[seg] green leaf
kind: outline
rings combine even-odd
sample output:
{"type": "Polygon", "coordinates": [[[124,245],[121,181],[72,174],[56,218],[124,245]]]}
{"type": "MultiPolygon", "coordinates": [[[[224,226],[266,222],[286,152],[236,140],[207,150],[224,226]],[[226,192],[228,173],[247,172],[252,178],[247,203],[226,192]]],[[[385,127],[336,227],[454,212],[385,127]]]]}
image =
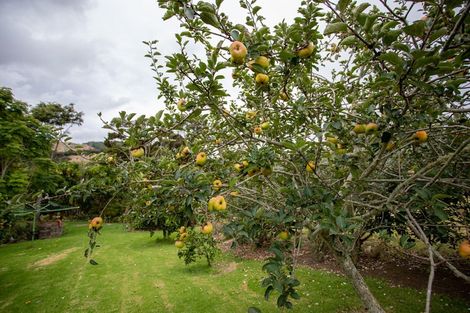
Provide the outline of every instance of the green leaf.
{"type": "Polygon", "coordinates": [[[296,150],[296,145],[294,143],[287,141],[282,141],[281,144],[285,147],[292,150],[296,150]]]}
{"type": "Polygon", "coordinates": [[[352,35],[343,39],[340,43],[341,46],[352,46],[356,44],[357,44],[358,40],[357,40],[356,36],[352,35]]]}
{"type": "Polygon", "coordinates": [[[230,31],[231,36],[234,40],[238,40],[240,35],[240,31],[236,29],[232,29],[231,33],[230,31]]]}
{"type": "Polygon", "coordinates": [[[336,223],[338,227],[342,229],[346,228],[347,224],[346,226],[346,219],[342,216],[337,216],[336,219],[336,223]]]}
{"type": "Polygon", "coordinates": [[[386,61],[395,66],[398,67],[402,68],[403,66],[403,61],[400,56],[396,53],[392,52],[382,53],[378,58],[381,60],[386,61]]]}
{"type": "Polygon", "coordinates": [[[399,242],[400,246],[406,249],[412,248],[415,244],[415,241],[412,239],[406,234],[405,234],[400,237],[400,241],[399,242]]]}
{"type": "Polygon", "coordinates": [[[160,110],[160,111],[156,113],[155,118],[158,122],[160,120],[162,115],[164,112],[164,110],[160,110]]]}
{"type": "Polygon", "coordinates": [[[354,15],[356,16],[361,13],[371,5],[368,3],[361,3],[354,11],[354,15]]]}
{"type": "Polygon", "coordinates": [[[248,313],[261,313],[261,310],[255,307],[249,307],[248,309],[248,313]]]}
{"type": "Polygon", "coordinates": [[[389,45],[395,42],[400,34],[401,34],[402,30],[393,30],[389,31],[383,35],[382,40],[385,45],[389,45]]]}
{"type": "Polygon", "coordinates": [[[442,27],[434,32],[429,36],[429,43],[430,43],[443,36],[446,34],[447,34],[447,29],[446,27],[442,27]]]}
{"type": "Polygon", "coordinates": [[[274,287],[272,286],[268,286],[264,294],[264,297],[267,302],[269,299],[269,297],[271,293],[274,289],[274,287]]]}
{"type": "Polygon", "coordinates": [[[92,265],[98,265],[98,264],[94,259],[90,259],[89,263],[92,265]]]}
{"type": "Polygon", "coordinates": [[[282,50],[284,51],[281,51],[279,55],[280,59],[284,62],[288,62],[291,59],[295,57],[295,56],[296,55],[291,52],[286,50],[282,50]]]}
{"type": "Polygon", "coordinates": [[[300,295],[295,291],[292,291],[290,294],[290,295],[292,298],[297,300],[300,299],[300,295]]]}
{"type": "Polygon", "coordinates": [[[209,12],[201,12],[200,15],[201,20],[205,23],[210,25],[216,28],[220,28],[220,25],[215,15],[209,12]]]}
{"type": "Polygon", "coordinates": [[[344,12],[347,8],[351,2],[351,0],[339,0],[337,6],[336,6],[337,8],[340,12],[344,12]]]}
{"type": "Polygon", "coordinates": [[[404,27],[403,30],[405,33],[411,36],[416,36],[421,37],[424,35],[425,31],[426,24],[425,22],[420,20],[421,21],[416,21],[416,22],[410,25],[404,27]]]}
{"type": "Polygon", "coordinates": [[[445,221],[449,219],[449,217],[447,213],[440,207],[434,207],[434,215],[438,217],[441,221],[445,221]]]}
{"type": "Polygon", "coordinates": [[[327,35],[335,33],[342,33],[347,31],[347,24],[342,22],[338,22],[336,23],[328,24],[325,29],[324,32],[325,35],[327,35]]]}

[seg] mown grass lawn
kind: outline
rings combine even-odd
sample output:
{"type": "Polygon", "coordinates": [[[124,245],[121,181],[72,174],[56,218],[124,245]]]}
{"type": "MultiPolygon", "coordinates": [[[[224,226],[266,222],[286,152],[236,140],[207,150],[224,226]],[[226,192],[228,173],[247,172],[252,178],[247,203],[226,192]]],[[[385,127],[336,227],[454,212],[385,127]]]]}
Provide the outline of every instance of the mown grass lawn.
{"type": "MultiPolygon", "coordinates": [[[[208,268],[203,261],[186,267],[177,257],[173,242],[161,240],[161,233],[151,238],[147,232],[126,232],[120,224],[106,225],[98,240],[101,247],[96,249],[94,256],[99,265],[93,266],[86,263],[83,253],[87,243],[87,225],[83,223],[66,223],[66,234],[60,238],[19,243],[0,247],[0,312],[189,312],[221,312],[225,313],[246,312],[249,306],[257,306],[264,312],[281,312],[276,308],[274,297],[267,303],[263,298],[263,290],[258,286],[263,274],[261,270],[262,262],[241,260],[225,254],[219,256],[213,268],[208,268]]],[[[360,304],[351,286],[343,277],[331,273],[301,268],[297,272],[302,284],[299,289],[302,299],[295,302],[293,312],[351,312],[360,308],[360,304]]],[[[369,280],[374,292],[388,312],[421,312],[424,304],[424,292],[403,288],[391,288],[385,283],[375,280],[369,280]]],[[[433,312],[457,313],[470,312],[470,308],[461,301],[439,296],[434,296],[433,312]]]]}

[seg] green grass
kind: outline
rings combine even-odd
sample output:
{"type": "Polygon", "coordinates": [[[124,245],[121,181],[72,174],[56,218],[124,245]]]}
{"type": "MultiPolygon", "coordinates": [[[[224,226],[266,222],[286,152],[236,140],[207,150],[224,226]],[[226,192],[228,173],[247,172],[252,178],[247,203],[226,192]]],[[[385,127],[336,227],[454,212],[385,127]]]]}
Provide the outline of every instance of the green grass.
{"type": "MultiPolygon", "coordinates": [[[[263,290],[258,284],[264,275],[261,270],[262,262],[241,260],[229,255],[220,255],[213,268],[208,268],[203,261],[186,267],[178,258],[172,241],[163,241],[158,233],[152,239],[147,232],[128,233],[119,225],[106,225],[97,242],[102,246],[95,250],[94,257],[99,265],[93,266],[86,263],[83,253],[87,243],[87,226],[83,223],[67,223],[65,235],[60,238],[19,243],[0,247],[0,312],[189,312],[221,312],[225,313],[246,312],[249,306],[257,306],[265,312],[282,312],[275,307],[275,297],[266,302],[263,298],[263,290]]],[[[294,302],[294,309],[290,312],[350,312],[360,308],[360,304],[350,284],[340,275],[302,268],[297,271],[302,284],[299,289],[302,299],[294,302]]],[[[368,280],[375,294],[388,312],[422,312],[424,305],[424,292],[403,288],[392,288],[379,280],[368,280]]],[[[433,312],[457,313],[470,312],[470,308],[460,301],[438,296],[434,296],[433,312]]]]}

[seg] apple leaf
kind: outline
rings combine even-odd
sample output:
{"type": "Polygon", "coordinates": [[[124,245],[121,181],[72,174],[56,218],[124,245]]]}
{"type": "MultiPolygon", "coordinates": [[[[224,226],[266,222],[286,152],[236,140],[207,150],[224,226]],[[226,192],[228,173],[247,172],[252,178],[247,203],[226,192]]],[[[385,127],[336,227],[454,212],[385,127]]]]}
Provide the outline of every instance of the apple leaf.
{"type": "Polygon", "coordinates": [[[98,265],[98,264],[94,259],[90,259],[89,263],[92,265],[98,265]]]}
{"type": "Polygon", "coordinates": [[[273,286],[268,286],[265,292],[264,297],[267,302],[269,299],[269,297],[271,293],[274,289],[273,286]]]}
{"type": "Polygon", "coordinates": [[[340,12],[341,12],[345,11],[351,2],[351,0],[339,0],[337,6],[336,6],[340,12]]]}
{"type": "Polygon", "coordinates": [[[352,35],[343,39],[340,43],[341,46],[351,46],[355,45],[358,41],[356,37],[357,36],[352,35]]]}
{"type": "Polygon", "coordinates": [[[407,34],[411,36],[416,36],[420,37],[424,35],[426,25],[425,21],[419,20],[414,23],[403,28],[403,31],[407,34]]]}
{"type": "Polygon", "coordinates": [[[343,22],[338,22],[336,23],[328,24],[325,29],[324,32],[325,35],[329,35],[329,34],[346,32],[347,30],[347,24],[343,22]]]}
{"type": "Polygon", "coordinates": [[[238,40],[240,35],[240,31],[236,29],[232,29],[231,33],[230,31],[231,36],[234,40],[238,40]]]}
{"type": "Polygon", "coordinates": [[[354,15],[357,15],[361,13],[371,5],[368,3],[361,3],[354,11],[354,15]]]}
{"type": "Polygon", "coordinates": [[[220,25],[215,15],[209,12],[201,12],[200,15],[201,20],[205,23],[210,25],[216,28],[220,28],[220,25]]]}
{"type": "Polygon", "coordinates": [[[185,15],[189,20],[193,20],[195,16],[195,14],[194,10],[190,7],[186,6],[184,10],[185,15]]]}
{"type": "Polygon", "coordinates": [[[392,52],[386,52],[388,53],[384,53],[379,56],[379,59],[386,61],[393,65],[397,67],[403,67],[403,61],[400,56],[396,53],[392,52]]]}
{"type": "Polygon", "coordinates": [[[294,55],[292,52],[285,50],[284,50],[280,52],[279,56],[282,61],[286,62],[295,57],[295,53],[294,55]]]}
{"type": "Polygon", "coordinates": [[[446,34],[447,34],[447,29],[446,27],[442,27],[434,32],[429,36],[429,41],[430,43],[443,36],[446,34]]]}

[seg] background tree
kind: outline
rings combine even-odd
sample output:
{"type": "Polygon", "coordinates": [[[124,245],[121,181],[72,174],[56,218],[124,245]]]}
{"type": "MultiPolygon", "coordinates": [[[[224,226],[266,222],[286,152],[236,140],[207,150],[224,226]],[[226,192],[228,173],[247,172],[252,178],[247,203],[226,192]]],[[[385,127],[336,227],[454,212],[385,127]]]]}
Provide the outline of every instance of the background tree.
{"type": "Polygon", "coordinates": [[[31,109],[32,116],[43,123],[54,126],[56,133],[56,143],[51,155],[52,158],[57,150],[59,143],[62,141],[66,142],[68,131],[73,125],[81,125],[83,122],[83,112],[78,112],[76,111],[73,103],[66,105],[62,105],[55,102],[42,102],[31,109]]]}
{"type": "Polygon", "coordinates": [[[11,206],[17,202],[23,203],[30,201],[35,201],[35,197],[39,194],[46,193],[54,194],[62,185],[63,181],[57,170],[57,165],[49,157],[51,150],[51,145],[54,138],[51,127],[43,124],[28,113],[28,107],[26,103],[17,100],[10,89],[2,87],[0,91],[0,221],[0,241],[8,240],[11,235],[11,231],[16,219],[11,213],[11,206]]]}

